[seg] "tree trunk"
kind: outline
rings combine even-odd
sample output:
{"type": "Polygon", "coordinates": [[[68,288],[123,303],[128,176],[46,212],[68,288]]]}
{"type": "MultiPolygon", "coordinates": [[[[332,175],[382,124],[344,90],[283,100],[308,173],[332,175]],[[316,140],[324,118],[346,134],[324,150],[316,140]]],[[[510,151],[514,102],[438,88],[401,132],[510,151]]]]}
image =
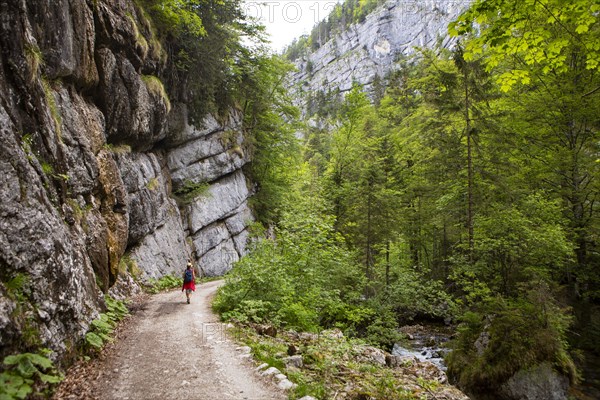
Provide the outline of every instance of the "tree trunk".
{"type": "Polygon", "coordinates": [[[388,240],[386,244],[386,266],[385,277],[386,287],[389,287],[390,283],[390,241],[388,240]]]}
{"type": "Polygon", "coordinates": [[[470,108],[468,76],[468,68],[466,62],[465,61],[463,67],[465,96],[465,119],[466,127],[467,149],[467,217],[468,240],[469,256],[469,260],[473,262],[474,238],[473,209],[473,170],[472,147],[472,135],[469,108],[470,108]]]}

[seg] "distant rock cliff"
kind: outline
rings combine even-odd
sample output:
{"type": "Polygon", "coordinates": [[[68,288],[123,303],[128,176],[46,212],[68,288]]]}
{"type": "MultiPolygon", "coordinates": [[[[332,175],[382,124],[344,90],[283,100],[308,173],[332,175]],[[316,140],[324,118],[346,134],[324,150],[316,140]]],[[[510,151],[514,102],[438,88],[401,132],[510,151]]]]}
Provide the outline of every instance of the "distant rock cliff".
{"type": "Polygon", "coordinates": [[[343,93],[349,91],[355,82],[370,90],[376,79],[385,77],[388,73],[396,68],[396,62],[400,56],[414,53],[414,47],[433,47],[438,41],[444,46],[450,45],[452,41],[447,34],[447,25],[454,18],[468,5],[469,1],[451,0],[425,0],[421,1],[389,0],[368,15],[363,22],[354,24],[347,29],[334,36],[315,51],[295,61],[297,72],[291,77],[299,98],[306,100],[305,93],[328,92],[343,93]]]}
{"type": "Polygon", "coordinates": [[[218,119],[210,116],[196,126],[188,125],[185,104],[170,104],[159,79],[167,58],[142,11],[130,0],[71,0],[35,1],[16,0],[0,2],[0,357],[18,349],[22,351],[44,345],[62,355],[73,350],[103,306],[103,292],[119,296],[139,290],[138,283],[183,271],[188,258],[195,260],[206,275],[222,275],[245,251],[248,224],[254,219],[246,203],[251,193],[241,168],[249,161],[245,153],[240,114],[233,109],[227,118],[218,119]],[[183,200],[174,195],[188,188],[205,186],[205,190],[183,200]]]}

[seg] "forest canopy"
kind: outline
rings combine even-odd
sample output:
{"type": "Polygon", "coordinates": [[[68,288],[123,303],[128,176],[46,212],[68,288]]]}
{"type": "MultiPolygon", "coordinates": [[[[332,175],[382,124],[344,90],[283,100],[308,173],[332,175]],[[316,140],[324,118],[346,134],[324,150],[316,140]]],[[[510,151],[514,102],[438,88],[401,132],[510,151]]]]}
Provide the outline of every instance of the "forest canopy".
{"type": "MultiPolygon", "coordinates": [[[[399,325],[425,320],[459,324],[459,333],[448,361],[450,374],[471,392],[492,390],[518,371],[548,362],[574,382],[579,378],[572,356],[580,350],[600,354],[600,257],[598,201],[600,190],[600,83],[599,68],[600,40],[599,5],[593,0],[562,1],[556,0],[492,0],[474,2],[449,28],[455,44],[449,48],[418,49],[413,56],[400,58],[396,72],[386,78],[384,94],[374,100],[358,85],[348,92],[335,110],[310,112],[310,117],[322,121],[304,126],[301,149],[282,164],[290,186],[278,203],[281,211],[270,221],[275,227],[273,238],[256,242],[253,250],[228,277],[228,283],[217,299],[216,308],[227,316],[259,322],[267,321],[291,329],[317,330],[336,327],[384,347],[393,345],[399,325]],[[490,337],[489,347],[476,352],[474,343],[483,335],[490,337]]],[[[309,34],[288,47],[285,55],[292,60],[318,48],[336,31],[364,18],[361,10],[371,10],[378,2],[346,2],[309,34]]]]}

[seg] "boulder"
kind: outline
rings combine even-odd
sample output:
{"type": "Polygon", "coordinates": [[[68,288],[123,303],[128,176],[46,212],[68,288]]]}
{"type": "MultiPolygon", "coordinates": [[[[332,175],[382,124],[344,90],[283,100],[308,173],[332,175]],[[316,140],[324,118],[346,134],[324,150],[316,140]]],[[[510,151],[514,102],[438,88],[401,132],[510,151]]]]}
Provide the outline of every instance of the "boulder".
{"type": "Polygon", "coordinates": [[[500,392],[506,399],[515,400],[565,400],[568,398],[569,378],[556,372],[549,363],[544,363],[526,370],[521,370],[514,375],[505,383],[500,387],[500,392]]]}
{"type": "Polygon", "coordinates": [[[270,367],[260,373],[263,376],[274,376],[281,373],[282,372],[278,369],[274,367],[270,367]]]}
{"type": "Polygon", "coordinates": [[[301,355],[292,355],[294,356],[285,357],[282,361],[285,363],[286,367],[302,368],[303,366],[303,359],[301,355]]]}
{"type": "Polygon", "coordinates": [[[288,344],[287,354],[290,356],[292,356],[296,355],[301,352],[300,348],[294,344],[288,344]]]}
{"type": "Polygon", "coordinates": [[[296,385],[292,382],[287,379],[282,379],[277,385],[277,387],[282,390],[288,390],[293,389],[296,385]]]}
{"type": "Polygon", "coordinates": [[[277,328],[271,325],[255,325],[255,330],[258,334],[266,336],[275,337],[277,336],[277,328]]]}
{"type": "Polygon", "coordinates": [[[357,349],[359,356],[359,360],[365,362],[384,366],[386,363],[386,353],[382,350],[372,346],[362,346],[357,349]]]}

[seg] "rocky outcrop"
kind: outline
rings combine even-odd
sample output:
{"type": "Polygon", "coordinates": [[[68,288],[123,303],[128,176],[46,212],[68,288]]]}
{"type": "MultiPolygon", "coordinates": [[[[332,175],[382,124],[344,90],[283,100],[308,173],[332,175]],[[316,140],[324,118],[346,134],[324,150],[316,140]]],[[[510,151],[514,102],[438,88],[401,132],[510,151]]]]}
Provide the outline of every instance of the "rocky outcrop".
{"type": "Polygon", "coordinates": [[[251,194],[241,167],[249,161],[244,152],[244,138],[241,132],[241,114],[234,112],[224,121],[220,123],[212,116],[205,118],[203,125],[198,127],[188,125],[185,107],[178,107],[170,118],[170,126],[175,127],[177,133],[169,136],[168,143],[170,147],[167,158],[172,177],[174,190],[179,190],[187,185],[208,184],[204,192],[184,206],[187,224],[186,228],[191,239],[195,256],[203,273],[209,276],[218,276],[228,271],[232,264],[244,254],[248,235],[247,226],[254,220],[247,201],[251,194]]]}
{"type": "Polygon", "coordinates": [[[400,56],[414,53],[414,47],[431,47],[440,41],[444,47],[450,45],[451,41],[447,34],[447,24],[467,6],[469,2],[459,1],[440,1],[436,0],[412,1],[389,0],[367,16],[363,22],[354,24],[325,43],[315,51],[296,61],[297,72],[293,75],[292,80],[295,85],[298,99],[306,100],[305,93],[323,92],[342,93],[349,91],[355,82],[370,90],[377,77],[382,78],[397,67],[396,62],[400,56]]]}
{"type": "Polygon", "coordinates": [[[185,104],[170,104],[160,80],[165,58],[145,16],[132,0],[58,0],[50,2],[17,0],[0,3],[0,302],[0,359],[10,352],[32,350],[42,346],[51,348],[57,357],[74,349],[104,306],[103,295],[123,296],[136,291],[139,284],[168,275],[180,274],[189,258],[199,263],[206,275],[222,275],[245,251],[248,224],[253,220],[247,201],[251,194],[241,169],[246,163],[240,113],[232,110],[228,118],[206,117],[202,124],[188,125],[185,104]],[[182,201],[173,194],[187,184],[206,184],[206,193],[182,201]]]}
{"type": "Polygon", "coordinates": [[[514,400],[565,400],[568,398],[569,384],[569,378],[556,372],[549,363],[544,363],[527,370],[521,370],[513,376],[505,383],[501,387],[500,392],[505,399],[514,400]]]}

